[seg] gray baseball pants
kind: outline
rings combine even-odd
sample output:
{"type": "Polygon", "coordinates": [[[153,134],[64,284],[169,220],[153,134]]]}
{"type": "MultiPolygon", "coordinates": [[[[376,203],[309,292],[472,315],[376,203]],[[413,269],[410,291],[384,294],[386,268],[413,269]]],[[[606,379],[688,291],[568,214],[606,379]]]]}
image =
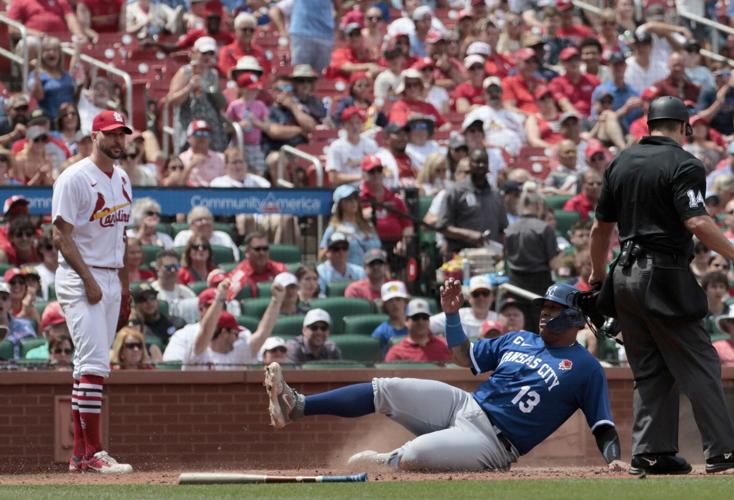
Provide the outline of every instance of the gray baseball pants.
{"type": "Polygon", "coordinates": [[[402,425],[417,436],[391,453],[390,464],[404,470],[471,471],[493,470],[506,471],[519,455],[513,446],[509,452],[498,438],[496,431],[483,410],[470,393],[439,381],[404,378],[376,378],[372,381],[376,411],[385,415],[402,425]]]}

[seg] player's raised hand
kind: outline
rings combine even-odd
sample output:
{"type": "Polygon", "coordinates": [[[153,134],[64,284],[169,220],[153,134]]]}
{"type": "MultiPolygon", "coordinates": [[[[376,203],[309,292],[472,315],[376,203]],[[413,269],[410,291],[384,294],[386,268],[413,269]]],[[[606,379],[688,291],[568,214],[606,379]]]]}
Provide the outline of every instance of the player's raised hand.
{"type": "Polygon", "coordinates": [[[441,306],[444,313],[449,314],[453,314],[458,312],[464,302],[464,298],[461,281],[454,279],[448,279],[440,289],[440,294],[441,306]]]}
{"type": "Polygon", "coordinates": [[[83,281],[85,292],[87,299],[90,304],[95,304],[99,302],[102,298],[102,291],[99,285],[93,277],[92,277],[83,281]]]}
{"type": "Polygon", "coordinates": [[[225,302],[227,299],[227,295],[230,285],[230,279],[223,279],[218,285],[216,290],[215,299],[220,302],[225,302]]]}
{"type": "Polygon", "coordinates": [[[285,288],[282,284],[273,283],[271,290],[271,297],[273,301],[277,303],[281,303],[284,299],[285,295],[285,288]]]}

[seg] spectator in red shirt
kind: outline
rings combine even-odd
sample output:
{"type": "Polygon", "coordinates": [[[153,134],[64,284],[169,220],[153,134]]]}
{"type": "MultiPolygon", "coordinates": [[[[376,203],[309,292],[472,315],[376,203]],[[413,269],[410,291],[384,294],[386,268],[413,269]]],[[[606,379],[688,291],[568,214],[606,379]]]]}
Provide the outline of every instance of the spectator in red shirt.
{"type": "Polygon", "coordinates": [[[205,26],[192,28],[179,38],[173,46],[173,50],[180,50],[192,48],[197,39],[206,36],[211,37],[215,39],[219,47],[224,47],[234,42],[234,37],[232,33],[226,29],[222,29],[222,19],[223,11],[221,3],[217,2],[208,2],[205,7],[204,13],[205,19],[205,26]]]}
{"type": "Polygon", "coordinates": [[[413,185],[418,173],[406,151],[408,140],[408,132],[406,126],[390,123],[383,130],[383,136],[385,140],[385,146],[378,151],[376,155],[381,161],[384,169],[383,176],[385,185],[391,189],[395,189],[400,185],[404,183],[413,185]]]}
{"type": "Polygon", "coordinates": [[[589,212],[594,210],[599,198],[601,191],[602,178],[599,172],[589,169],[582,174],[582,183],[581,192],[568,200],[564,205],[563,210],[569,212],[577,212],[580,216],[582,221],[589,220],[589,212]]]}
{"type": "Polygon", "coordinates": [[[330,64],[326,71],[326,77],[332,79],[339,79],[349,81],[351,73],[364,72],[372,79],[384,69],[370,59],[370,54],[365,45],[365,41],[362,35],[362,28],[360,24],[354,22],[346,25],[343,30],[346,38],[346,44],[338,48],[333,51],[330,64]]]}
{"type": "Polygon", "coordinates": [[[181,267],[178,272],[177,281],[180,284],[187,285],[194,282],[202,281],[206,281],[210,272],[216,268],[214,261],[212,248],[208,240],[201,236],[193,235],[186,244],[181,260],[181,267]]]}
{"type": "Polygon", "coordinates": [[[537,75],[538,65],[538,61],[535,52],[529,48],[522,48],[514,53],[517,69],[517,73],[504,79],[503,82],[503,99],[509,107],[514,108],[524,113],[529,114],[538,112],[538,108],[535,102],[534,91],[540,86],[545,84],[544,80],[537,75]]]}
{"type": "Polygon", "coordinates": [[[586,157],[587,163],[591,169],[602,175],[609,163],[610,159],[609,152],[605,146],[597,140],[590,140],[586,148],[586,157]]]}
{"type": "Polygon", "coordinates": [[[592,75],[581,73],[580,68],[580,55],[577,49],[573,47],[569,47],[562,50],[560,54],[560,59],[565,71],[563,75],[554,78],[549,85],[554,97],[563,111],[576,113],[583,117],[589,116],[591,108],[591,97],[594,90],[600,83],[599,79],[592,75]]]}
{"type": "Polygon", "coordinates": [[[287,266],[283,263],[271,260],[269,252],[269,242],[267,236],[259,232],[253,232],[247,235],[244,242],[246,259],[241,262],[230,272],[228,276],[232,283],[230,289],[230,295],[236,296],[243,287],[249,286],[253,297],[257,296],[257,283],[273,280],[278,274],[287,271],[287,266]]]}
{"type": "Polygon", "coordinates": [[[431,332],[429,326],[430,312],[427,302],[422,299],[411,299],[406,310],[408,334],[397,344],[390,348],[385,358],[386,362],[399,361],[430,362],[437,362],[444,363],[450,361],[451,357],[446,341],[443,337],[434,336],[431,332]]]}
{"type": "Polygon", "coordinates": [[[14,195],[7,198],[3,205],[4,224],[0,225],[0,263],[7,263],[7,257],[5,253],[6,249],[11,246],[9,231],[10,225],[15,219],[28,217],[29,213],[29,201],[22,195],[14,195]]]}
{"type": "Polygon", "coordinates": [[[112,33],[125,31],[126,15],[126,0],[79,0],[76,5],[76,13],[80,23],[85,32],[90,38],[94,39],[97,33],[112,33]]]}
{"type": "Polygon", "coordinates": [[[538,113],[530,114],[525,123],[525,129],[529,146],[536,147],[548,148],[560,142],[564,138],[559,131],[560,127],[560,118],[561,114],[550,90],[547,86],[537,87],[535,93],[536,103],[539,109],[538,113]]]}
{"type": "MultiPolygon", "coordinates": [[[[500,53],[497,48],[500,38],[501,31],[489,17],[483,23],[483,28],[480,34],[480,40],[488,45],[489,49],[487,54],[478,54],[484,56],[486,60],[485,65],[485,74],[493,76],[497,76],[501,78],[507,77],[514,67],[513,61],[504,54],[500,53]]],[[[474,53],[468,49],[472,47],[467,48],[467,55],[474,53]]]]}
{"type": "Polygon", "coordinates": [[[82,27],[67,0],[12,0],[8,12],[8,17],[23,24],[30,34],[40,37],[46,34],[66,35],[70,33],[86,39],[82,27]]]}
{"type": "Polygon", "coordinates": [[[408,213],[404,202],[394,193],[385,187],[383,181],[383,174],[384,168],[380,159],[375,156],[367,156],[362,160],[363,180],[360,189],[360,198],[362,202],[365,219],[373,221],[379,237],[383,244],[389,251],[399,243],[404,236],[413,235],[412,223],[408,217],[402,217],[384,208],[380,205],[387,206],[398,212],[408,213]]]}
{"type": "Polygon", "coordinates": [[[1,245],[0,249],[4,254],[8,263],[17,266],[28,264],[39,263],[41,260],[36,247],[36,239],[38,235],[35,226],[27,216],[14,218],[9,225],[8,232],[8,240],[1,245]]]}
{"type": "Polygon", "coordinates": [[[667,78],[658,81],[653,85],[660,90],[660,95],[673,96],[677,97],[684,101],[689,100],[694,102],[698,101],[700,91],[699,87],[688,79],[686,75],[683,55],[677,52],[673,52],[668,59],[669,74],[667,78]]]}
{"type": "Polygon", "coordinates": [[[411,68],[403,71],[401,74],[401,80],[395,92],[401,97],[390,107],[389,122],[403,126],[407,125],[408,119],[412,114],[429,115],[434,116],[436,123],[436,127],[442,127],[446,122],[438,110],[432,105],[424,101],[425,84],[419,71],[411,68]]]}
{"type": "Polygon", "coordinates": [[[641,93],[640,97],[643,103],[643,115],[631,123],[629,131],[630,136],[636,141],[649,134],[649,129],[647,123],[647,115],[650,103],[658,96],[662,95],[656,86],[650,86],[641,93]]]}
{"type": "Polygon", "coordinates": [[[262,67],[265,75],[270,75],[271,71],[271,64],[265,55],[263,49],[253,42],[257,26],[257,19],[252,14],[243,12],[237,15],[234,22],[235,32],[236,37],[235,41],[225,46],[219,51],[218,68],[222,75],[229,75],[230,70],[235,67],[239,58],[246,55],[250,55],[256,58],[262,67]]]}
{"type": "Polygon", "coordinates": [[[449,45],[448,32],[439,33],[432,30],[426,38],[428,55],[434,62],[434,70],[433,75],[435,85],[449,90],[464,80],[466,76],[462,62],[449,54],[449,45]]]}
{"type": "Polygon", "coordinates": [[[573,45],[578,46],[583,39],[589,37],[593,37],[595,34],[591,28],[575,22],[574,9],[574,3],[570,0],[556,0],[556,6],[561,14],[561,25],[557,33],[559,37],[568,39],[573,45]]]}
{"type": "Polygon", "coordinates": [[[485,59],[478,55],[469,55],[464,60],[464,65],[468,72],[469,79],[457,85],[452,94],[452,99],[455,111],[462,113],[466,113],[486,103],[485,92],[484,94],[483,83],[485,76],[485,59]]]}
{"type": "Polygon", "coordinates": [[[365,278],[351,283],[344,292],[344,296],[350,298],[362,298],[374,303],[381,299],[381,287],[387,280],[387,255],[382,249],[371,249],[366,252],[364,258],[365,278]]]}

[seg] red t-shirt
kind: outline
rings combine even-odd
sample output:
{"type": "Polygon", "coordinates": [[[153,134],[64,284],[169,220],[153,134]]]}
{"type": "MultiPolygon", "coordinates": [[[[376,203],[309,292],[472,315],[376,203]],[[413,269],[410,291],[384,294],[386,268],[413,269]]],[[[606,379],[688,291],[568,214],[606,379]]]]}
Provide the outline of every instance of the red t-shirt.
{"type": "Polygon", "coordinates": [[[487,58],[485,65],[485,71],[488,76],[497,76],[504,79],[514,67],[514,62],[509,58],[504,55],[495,52],[487,58]]]}
{"type": "Polygon", "coordinates": [[[395,160],[398,167],[398,174],[399,178],[410,178],[414,179],[417,177],[417,173],[412,163],[412,159],[405,153],[400,154],[392,154],[395,160]]]}
{"type": "Polygon", "coordinates": [[[601,83],[598,78],[589,74],[581,73],[577,82],[571,82],[567,76],[563,75],[556,77],[550,82],[549,87],[555,100],[559,101],[563,98],[567,98],[580,114],[587,117],[590,113],[593,90],[601,83]]]}
{"type": "Polygon", "coordinates": [[[90,24],[92,29],[97,32],[115,33],[119,31],[120,23],[120,18],[125,0],[80,0],[80,2],[88,8],[90,13],[90,24]]]}
{"type": "MultiPolygon", "coordinates": [[[[411,220],[407,217],[401,217],[377,206],[376,211],[376,231],[379,237],[382,242],[396,242],[402,239],[404,229],[412,226],[411,220]]],[[[382,203],[391,207],[403,213],[408,214],[407,208],[403,201],[396,194],[385,188],[382,203]]],[[[365,183],[362,183],[360,189],[360,197],[364,207],[370,206],[370,200],[376,197],[370,192],[365,183]]]]}
{"type": "Polygon", "coordinates": [[[560,142],[563,138],[562,134],[558,131],[558,127],[554,128],[551,124],[551,122],[545,119],[540,113],[536,113],[535,116],[540,134],[540,138],[544,141],[550,144],[554,145],[560,142]]]}
{"type": "Polygon", "coordinates": [[[431,335],[429,342],[425,346],[421,346],[415,343],[407,336],[397,344],[390,348],[385,358],[386,362],[397,361],[436,362],[447,362],[451,360],[451,355],[448,349],[447,343],[444,338],[431,335]]]}
{"type": "Polygon", "coordinates": [[[375,301],[381,299],[381,293],[380,289],[374,291],[370,286],[369,280],[366,278],[354,282],[349,285],[344,292],[344,296],[350,298],[362,298],[374,303],[375,301]]]}
{"type": "Polygon", "coordinates": [[[503,100],[514,100],[517,108],[526,113],[535,113],[539,111],[535,101],[534,94],[537,87],[545,83],[540,77],[533,77],[527,81],[522,75],[518,74],[513,76],[508,77],[503,80],[503,100]]]}
{"type": "Polygon", "coordinates": [[[584,25],[578,24],[573,24],[567,28],[560,27],[557,31],[556,35],[561,38],[572,40],[573,45],[578,46],[584,38],[593,37],[591,38],[596,38],[594,31],[590,28],[584,25]]]}
{"type": "Polygon", "coordinates": [[[246,55],[251,55],[257,59],[264,71],[264,75],[269,75],[271,72],[271,64],[265,55],[264,50],[252,42],[250,49],[246,51],[241,48],[236,40],[220,49],[219,53],[218,68],[223,75],[228,76],[230,69],[235,68],[238,59],[246,55]]]}
{"type": "Polygon", "coordinates": [[[642,116],[631,123],[629,133],[634,139],[638,140],[645,136],[649,134],[649,129],[647,123],[647,116],[642,116]]]}
{"type": "Polygon", "coordinates": [[[351,74],[340,69],[346,63],[365,63],[370,61],[360,56],[358,52],[349,47],[341,47],[334,50],[331,57],[331,62],[328,68],[327,68],[325,76],[330,79],[338,79],[349,80],[351,74]]]}
{"type": "Polygon", "coordinates": [[[205,29],[191,29],[177,40],[176,45],[178,48],[183,49],[191,48],[198,39],[204,36],[210,36],[216,40],[218,46],[224,46],[230,44],[234,41],[234,37],[229,31],[219,31],[217,34],[213,35],[208,34],[205,29]]]}
{"type": "Polygon", "coordinates": [[[581,220],[586,221],[589,217],[589,212],[595,209],[595,204],[582,193],[580,193],[567,200],[563,207],[563,210],[569,212],[576,212],[580,214],[581,220]]]}
{"type": "MultiPolygon", "coordinates": [[[[49,142],[52,143],[60,148],[66,156],[66,158],[71,157],[71,152],[63,141],[53,136],[49,135],[48,138],[49,142]]],[[[27,143],[27,139],[23,138],[16,141],[12,144],[11,148],[11,152],[15,155],[19,154],[24,148],[27,143]]]]}
{"type": "Polygon", "coordinates": [[[0,249],[7,255],[8,264],[15,266],[20,266],[28,264],[33,264],[40,263],[41,259],[37,252],[35,248],[32,250],[31,257],[26,260],[21,259],[17,256],[15,248],[9,240],[0,242],[0,249]]]}
{"type": "Polygon", "coordinates": [[[440,112],[430,103],[423,101],[409,101],[401,98],[394,103],[390,109],[389,116],[389,121],[402,126],[407,124],[409,117],[414,114],[427,115],[432,115],[435,119],[435,126],[440,127],[446,122],[440,112]]]}
{"type": "Polygon", "coordinates": [[[669,77],[658,81],[653,85],[659,89],[659,95],[668,96],[674,96],[679,98],[682,100],[690,100],[694,102],[698,101],[700,91],[700,87],[685,78],[681,85],[676,85],[669,77]]]}
{"type": "Polygon", "coordinates": [[[45,33],[69,33],[64,16],[72,13],[72,9],[66,0],[12,0],[8,12],[8,16],[12,19],[21,22],[27,28],[36,30],[45,33]]]}
{"type": "Polygon", "coordinates": [[[279,274],[288,270],[286,265],[280,262],[269,260],[266,264],[264,270],[260,272],[255,272],[249,261],[246,259],[241,262],[228,274],[228,278],[231,280],[230,295],[236,296],[243,287],[249,286],[251,290],[251,297],[257,297],[257,284],[263,282],[273,280],[279,274]]]}
{"type": "MultiPolygon", "coordinates": [[[[177,283],[186,285],[199,281],[205,281],[207,278],[207,276],[199,276],[195,275],[191,269],[187,267],[181,267],[178,272],[177,277],[177,283]]],[[[210,272],[215,268],[212,268],[207,271],[210,272]]]]}
{"type": "Polygon", "coordinates": [[[463,82],[456,86],[451,95],[452,99],[452,106],[455,111],[456,107],[456,102],[460,98],[466,99],[471,106],[476,104],[481,105],[486,104],[486,100],[484,90],[481,86],[477,87],[473,86],[469,81],[463,82]]]}

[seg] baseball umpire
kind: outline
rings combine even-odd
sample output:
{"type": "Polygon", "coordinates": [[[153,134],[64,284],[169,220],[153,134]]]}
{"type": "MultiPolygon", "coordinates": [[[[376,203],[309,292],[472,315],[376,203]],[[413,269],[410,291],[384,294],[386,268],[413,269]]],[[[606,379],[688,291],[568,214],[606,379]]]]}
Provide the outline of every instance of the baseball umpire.
{"type": "Polygon", "coordinates": [[[540,319],[541,336],[525,331],[512,332],[494,339],[481,339],[471,344],[465,335],[458,312],[464,300],[460,282],[450,279],[441,290],[441,303],[446,316],[446,339],[456,362],[476,374],[494,371],[472,394],[439,381],[395,378],[374,378],[371,383],[354,384],[320,394],[304,396],[291,389],[284,380],[278,362],[266,366],[265,385],[270,398],[270,415],[273,424],[277,429],[296,419],[312,415],[330,415],[356,417],[378,412],[388,416],[418,436],[392,452],[363,451],[351,457],[348,462],[353,468],[416,470],[459,470],[468,471],[491,470],[508,471],[511,464],[550,435],[579,408],[583,411],[601,452],[611,470],[619,471],[627,467],[620,460],[619,441],[609,407],[606,377],[598,361],[576,341],[576,335],[585,318],[574,304],[578,291],[567,284],[551,285],[543,298],[536,299],[542,308],[540,319]]]}
{"type": "Polygon", "coordinates": [[[124,170],[113,164],[125,154],[125,136],[133,133],[121,112],[103,111],[94,118],[92,126],[93,149],[91,155],[72,165],[61,174],[54,184],[52,202],[53,238],[60,252],[59,265],[55,278],[57,297],[64,311],[75,348],[73,377],[72,408],[74,427],[74,450],[69,465],[69,472],[127,473],[132,471],[131,465],[119,463],[102,449],[100,430],[104,380],[110,372],[109,350],[114,339],[119,318],[129,312],[129,286],[125,264],[126,247],[125,234],[132,203],[130,180],[124,170]]]}
{"type": "Polygon", "coordinates": [[[687,108],[680,99],[664,95],[651,103],[647,117],[650,134],[617,156],[606,171],[591,236],[592,272],[589,283],[598,286],[603,283],[600,303],[607,315],[616,312],[624,337],[626,353],[634,375],[633,444],[630,474],[687,474],[692,468],[684,458],[678,456],[679,389],[690,399],[697,425],[702,436],[707,473],[734,468],[734,428],[724,400],[719,359],[704,329],[702,319],[708,311],[706,297],[689,268],[693,250],[692,233],[705,245],[730,260],[734,260],[734,248],[721,233],[707,213],[704,202],[705,170],[701,162],[680,147],[691,130],[687,108]],[[619,229],[621,253],[610,269],[610,275],[605,282],[607,252],[615,222],[619,229]]]}

